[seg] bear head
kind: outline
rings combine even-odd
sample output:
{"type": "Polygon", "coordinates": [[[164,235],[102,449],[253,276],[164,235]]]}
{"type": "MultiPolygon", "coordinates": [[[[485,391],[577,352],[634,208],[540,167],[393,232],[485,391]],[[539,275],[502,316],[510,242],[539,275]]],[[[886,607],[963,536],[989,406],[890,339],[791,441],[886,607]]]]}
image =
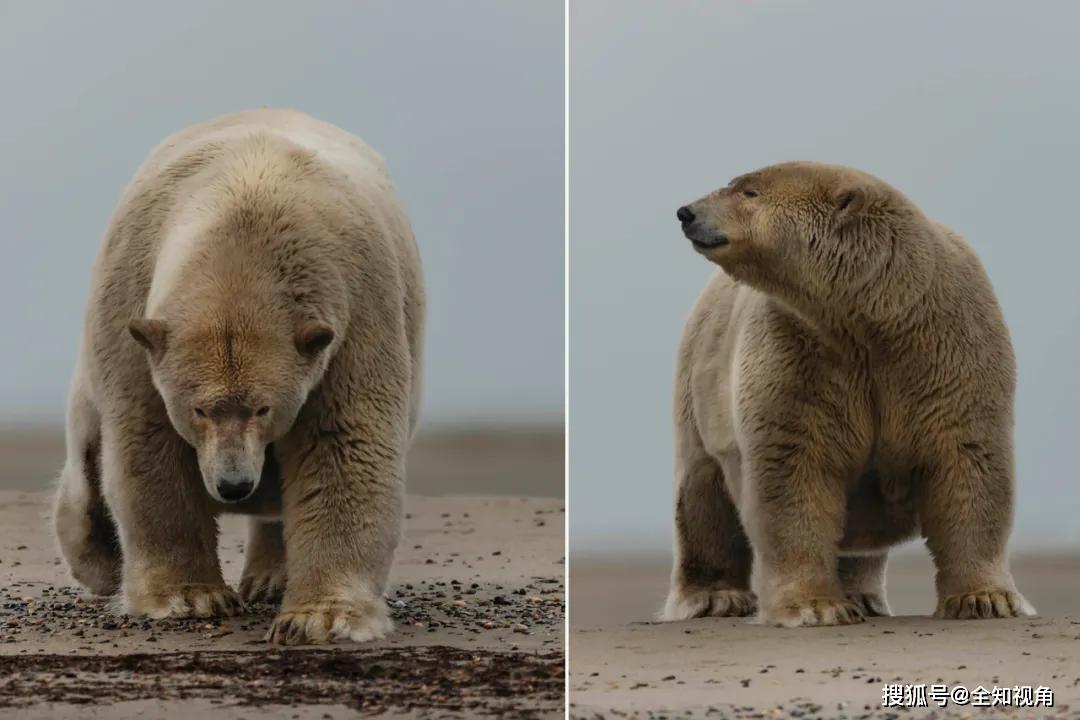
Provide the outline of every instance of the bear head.
{"type": "Polygon", "coordinates": [[[148,353],[153,384],[162,398],[170,420],[177,433],[195,449],[206,489],[215,500],[232,503],[243,500],[253,494],[260,480],[267,447],[290,430],[309,394],[326,371],[336,334],[330,324],[318,320],[270,324],[265,317],[247,317],[234,312],[227,318],[181,319],[139,318],[130,323],[129,332],[148,353]]]}
{"type": "Polygon", "coordinates": [[[853,299],[887,266],[901,227],[911,208],[896,191],[878,179],[852,168],[808,162],[794,162],[770,166],[737,177],[728,184],[676,211],[684,233],[697,251],[737,280],[800,305],[844,298],[853,299]]]}

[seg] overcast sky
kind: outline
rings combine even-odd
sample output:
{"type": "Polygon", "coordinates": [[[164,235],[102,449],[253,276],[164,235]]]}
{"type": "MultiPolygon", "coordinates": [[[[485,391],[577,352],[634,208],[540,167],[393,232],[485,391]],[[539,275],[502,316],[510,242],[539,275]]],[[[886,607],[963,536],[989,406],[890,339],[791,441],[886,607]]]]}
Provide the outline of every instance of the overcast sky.
{"type": "Polygon", "coordinates": [[[385,157],[422,249],[429,296],[424,417],[429,424],[465,421],[561,421],[564,396],[564,213],[563,4],[561,0],[428,2],[393,0],[290,2],[146,2],[127,0],[100,2],[5,0],[0,6],[0,85],[4,90],[0,120],[0,303],[6,309],[4,341],[0,345],[0,425],[61,422],[93,258],[116,201],[141,160],[169,133],[224,112],[262,106],[285,106],[305,111],[359,135],[385,157]]]}
{"type": "Polygon", "coordinates": [[[1019,503],[1015,545],[1080,546],[1080,484],[1075,453],[1080,422],[1080,284],[1076,280],[1080,254],[1076,217],[1080,161],[1080,4],[1065,2],[922,2],[804,1],[651,2],[575,0],[571,4],[570,134],[571,394],[570,412],[571,534],[574,554],[637,550],[667,552],[671,534],[672,460],[671,392],[675,353],[683,322],[713,269],[684,240],[674,217],[676,208],[748,170],[779,161],[805,159],[854,165],[877,175],[904,191],[931,216],[965,235],[979,251],[1000,297],[1020,363],[1016,434],[1019,503]]]}

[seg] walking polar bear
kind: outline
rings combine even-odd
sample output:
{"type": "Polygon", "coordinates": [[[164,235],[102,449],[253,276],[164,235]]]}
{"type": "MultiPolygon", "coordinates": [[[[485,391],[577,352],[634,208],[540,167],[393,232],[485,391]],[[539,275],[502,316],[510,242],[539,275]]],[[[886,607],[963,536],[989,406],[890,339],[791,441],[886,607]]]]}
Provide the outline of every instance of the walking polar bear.
{"type": "Polygon", "coordinates": [[[381,637],[392,628],[383,595],[402,524],[404,460],[418,413],[424,298],[418,249],[380,157],[352,135],[299,112],[260,110],[227,115],[171,135],[143,163],[115,210],[95,265],[82,342],[69,400],[66,459],[54,512],[60,547],[75,579],[99,595],[121,591],[126,612],[154,617],[232,615],[242,611],[242,601],[282,600],[267,639],[286,644],[381,637]],[[217,553],[217,515],[223,511],[252,514],[239,596],[224,583],[217,553]]]}
{"type": "Polygon", "coordinates": [[[1013,404],[1016,366],[1008,332],[988,278],[970,246],[960,236],[926,218],[904,195],[878,179],[849,168],[802,162],[770,166],[747,175],[677,211],[684,232],[697,251],[722,268],[709,283],[686,325],[679,355],[674,411],[676,426],[676,558],[663,620],[752,614],[759,607],[762,621],[783,626],[847,624],[890,613],[883,587],[888,547],[923,534],[936,564],[937,618],[985,618],[1035,614],[1010,577],[1006,549],[1013,508],[1013,404]],[[757,565],[759,596],[751,591],[751,565],[757,565]]]}

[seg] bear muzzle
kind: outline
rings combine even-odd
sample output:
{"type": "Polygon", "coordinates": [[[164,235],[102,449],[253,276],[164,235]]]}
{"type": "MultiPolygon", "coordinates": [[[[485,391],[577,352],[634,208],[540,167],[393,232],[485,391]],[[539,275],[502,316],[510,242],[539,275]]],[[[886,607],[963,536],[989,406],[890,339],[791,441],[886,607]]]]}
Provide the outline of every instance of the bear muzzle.
{"type": "Polygon", "coordinates": [[[255,486],[255,482],[250,478],[240,476],[235,478],[231,477],[226,477],[218,478],[215,483],[216,490],[222,501],[232,503],[241,501],[247,498],[253,493],[255,486]]]}
{"type": "Polygon", "coordinates": [[[729,244],[729,236],[706,227],[701,221],[691,206],[683,206],[678,209],[676,215],[680,222],[683,233],[691,242],[695,249],[699,251],[707,251],[729,244]]]}

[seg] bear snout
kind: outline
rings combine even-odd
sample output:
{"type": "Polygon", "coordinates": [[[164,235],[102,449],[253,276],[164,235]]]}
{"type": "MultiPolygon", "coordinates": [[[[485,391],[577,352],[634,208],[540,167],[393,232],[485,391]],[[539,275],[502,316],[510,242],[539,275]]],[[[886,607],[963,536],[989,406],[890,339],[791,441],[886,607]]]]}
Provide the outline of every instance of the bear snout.
{"type": "Polygon", "coordinates": [[[679,208],[676,213],[677,218],[680,222],[683,233],[691,242],[695,249],[700,251],[713,249],[728,244],[729,240],[726,234],[719,232],[707,227],[699,219],[697,214],[691,206],[687,205],[679,208]]]}
{"type": "Polygon", "coordinates": [[[218,493],[222,500],[226,502],[238,502],[245,499],[251,495],[256,485],[252,479],[244,477],[233,478],[227,477],[216,479],[215,485],[218,493]]]}

